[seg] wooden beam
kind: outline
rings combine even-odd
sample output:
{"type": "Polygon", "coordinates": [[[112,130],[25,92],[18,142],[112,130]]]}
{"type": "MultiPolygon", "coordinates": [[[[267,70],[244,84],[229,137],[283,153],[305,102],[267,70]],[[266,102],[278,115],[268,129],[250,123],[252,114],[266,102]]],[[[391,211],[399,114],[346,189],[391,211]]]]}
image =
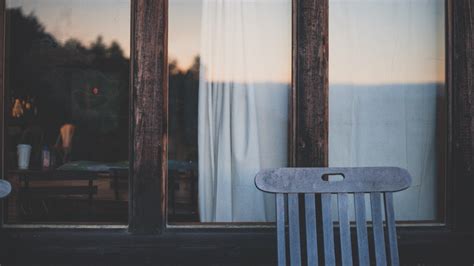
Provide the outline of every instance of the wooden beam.
{"type": "Polygon", "coordinates": [[[448,6],[452,8],[452,12],[448,12],[448,16],[453,16],[447,20],[452,22],[450,34],[452,38],[452,50],[448,57],[451,57],[451,61],[448,65],[448,80],[451,76],[452,100],[452,173],[449,177],[452,181],[452,200],[447,208],[453,208],[454,215],[453,220],[455,230],[470,231],[474,230],[474,223],[472,203],[474,202],[474,91],[474,19],[474,3],[470,0],[451,0],[448,6]]]}
{"type": "Polygon", "coordinates": [[[167,1],[139,0],[133,0],[132,5],[132,58],[131,111],[131,156],[130,161],[132,162],[130,184],[130,223],[129,228],[130,232],[152,234],[161,232],[165,224],[165,201],[166,189],[164,177],[166,172],[166,157],[167,108],[166,104],[168,75],[167,70],[167,19],[168,5],[167,1]]]}
{"type": "MultiPolygon", "coordinates": [[[[5,179],[5,166],[4,164],[5,160],[4,156],[5,150],[4,142],[5,120],[5,113],[4,115],[5,105],[5,80],[4,76],[5,70],[4,66],[5,64],[5,6],[6,0],[0,0],[0,121],[2,121],[0,124],[0,161],[0,179],[5,179]]],[[[6,201],[2,201],[4,202],[0,202],[0,229],[4,222],[5,216],[4,214],[6,201]]]]}
{"type": "Polygon", "coordinates": [[[296,35],[294,53],[294,74],[295,90],[293,102],[295,106],[294,121],[295,146],[293,150],[293,156],[294,160],[293,165],[302,167],[327,166],[328,160],[328,57],[329,53],[328,46],[328,0],[299,0],[294,7],[296,19],[296,23],[294,35],[296,35]]]}

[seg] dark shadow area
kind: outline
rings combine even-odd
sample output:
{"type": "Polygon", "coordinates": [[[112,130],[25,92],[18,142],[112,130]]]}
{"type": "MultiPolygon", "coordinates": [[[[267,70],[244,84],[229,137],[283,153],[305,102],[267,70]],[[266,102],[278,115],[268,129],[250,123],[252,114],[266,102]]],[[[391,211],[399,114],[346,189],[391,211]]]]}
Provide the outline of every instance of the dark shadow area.
{"type": "Polygon", "coordinates": [[[169,126],[168,143],[169,151],[168,155],[169,213],[169,222],[185,222],[198,221],[197,197],[198,189],[197,169],[198,155],[198,142],[197,138],[198,130],[198,109],[200,57],[196,56],[191,67],[185,70],[179,69],[177,60],[171,60],[169,64],[169,126]]]}
{"type": "Polygon", "coordinates": [[[125,55],[119,43],[114,41],[109,44],[105,43],[101,34],[90,44],[84,44],[82,40],[72,38],[62,43],[52,34],[46,30],[39,17],[32,13],[28,15],[24,14],[21,8],[6,9],[5,104],[5,156],[6,176],[14,185],[16,194],[8,201],[8,222],[114,222],[127,223],[128,176],[117,181],[113,174],[115,168],[128,169],[129,139],[129,106],[130,60],[125,55]],[[30,172],[18,171],[17,144],[31,145],[31,153],[28,168],[30,172]],[[84,179],[76,178],[73,171],[90,171],[92,179],[84,179]],[[69,170],[67,177],[53,178],[58,170],[69,170]],[[46,175],[46,170],[52,173],[46,175]],[[25,185],[29,190],[25,192],[25,185]]]}

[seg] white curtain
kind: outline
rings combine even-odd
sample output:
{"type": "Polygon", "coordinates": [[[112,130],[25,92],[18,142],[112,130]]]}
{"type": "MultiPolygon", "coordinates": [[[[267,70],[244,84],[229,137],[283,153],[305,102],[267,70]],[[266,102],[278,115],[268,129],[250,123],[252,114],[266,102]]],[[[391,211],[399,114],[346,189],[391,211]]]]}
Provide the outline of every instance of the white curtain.
{"type": "Polygon", "coordinates": [[[441,142],[438,142],[440,130],[439,116],[442,106],[438,106],[440,94],[444,88],[444,0],[422,0],[410,1],[388,0],[379,1],[361,0],[330,0],[330,58],[329,133],[329,166],[398,166],[408,169],[413,178],[412,186],[407,190],[394,194],[396,216],[397,220],[432,220],[437,218],[438,190],[438,153],[441,142]]]}
{"type": "Polygon", "coordinates": [[[285,166],[287,159],[287,125],[288,85],[282,83],[266,82],[264,77],[265,61],[269,57],[268,42],[264,27],[270,23],[263,14],[266,0],[243,1],[239,0],[204,0],[202,12],[201,51],[201,66],[200,70],[198,130],[199,168],[199,209],[201,222],[254,222],[275,220],[274,198],[255,189],[254,180],[255,175],[261,168],[285,166]]]}

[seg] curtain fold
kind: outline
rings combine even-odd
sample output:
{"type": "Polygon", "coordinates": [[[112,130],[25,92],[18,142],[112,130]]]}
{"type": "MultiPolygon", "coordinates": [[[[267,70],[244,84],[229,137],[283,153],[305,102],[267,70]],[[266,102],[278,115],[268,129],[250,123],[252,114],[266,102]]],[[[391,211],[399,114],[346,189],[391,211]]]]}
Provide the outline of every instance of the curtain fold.
{"type": "Polygon", "coordinates": [[[274,203],[269,196],[257,190],[254,184],[254,176],[262,167],[283,166],[286,162],[286,148],[287,114],[283,114],[287,109],[288,85],[258,80],[257,74],[265,68],[265,29],[258,26],[263,16],[256,16],[265,10],[264,0],[246,1],[204,0],[202,12],[201,49],[198,119],[199,191],[199,209],[201,222],[254,222],[274,220],[274,203]]]}
{"type": "Polygon", "coordinates": [[[366,0],[355,1],[343,0],[329,0],[330,67],[329,110],[329,166],[396,166],[408,169],[413,178],[411,188],[394,195],[395,212],[398,220],[433,220],[438,218],[439,176],[439,164],[444,163],[439,153],[444,142],[439,137],[441,127],[445,126],[442,116],[444,104],[440,104],[445,85],[444,72],[444,0],[399,1],[395,0],[374,1],[366,0]]]}

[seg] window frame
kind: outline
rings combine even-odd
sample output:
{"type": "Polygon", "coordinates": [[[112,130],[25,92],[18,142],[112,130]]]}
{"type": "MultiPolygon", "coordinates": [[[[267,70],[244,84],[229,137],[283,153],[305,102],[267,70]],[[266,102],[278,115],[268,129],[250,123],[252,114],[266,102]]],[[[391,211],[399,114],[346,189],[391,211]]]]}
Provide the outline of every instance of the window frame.
{"type": "MultiPolygon", "coordinates": [[[[170,228],[166,224],[167,187],[166,183],[167,103],[168,72],[167,65],[167,1],[131,0],[131,39],[130,148],[130,167],[129,228],[5,228],[0,228],[0,262],[78,262],[121,262],[154,261],[180,263],[196,261],[214,263],[263,263],[270,263],[276,259],[275,234],[273,228],[224,226],[209,228],[170,228]]],[[[474,63],[474,23],[468,19],[474,15],[474,8],[470,4],[470,0],[446,0],[446,71],[448,131],[446,194],[446,224],[428,227],[416,225],[398,228],[401,263],[438,263],[457,261],[473,262],[472,249],[474,241],[474,219],[467,211],[474,200],[474,116],[474,94],[470,92],[474,83],[474,74],[471,68],[474,63]]],[[[292,82],[290,140],[290,164],[296,166],[327,166],[328,96],[328,47],[327,36],[328,0],[293,0],[293,67],[292,82]]],[[[5,0],[0,0],[0,7],[0,103],[0,116],[4,115],[3,95],[4,89],[4,18],[5,0]]],[[[3,170],[3,121],[1,136],[2,165],[3,170]]]]}

